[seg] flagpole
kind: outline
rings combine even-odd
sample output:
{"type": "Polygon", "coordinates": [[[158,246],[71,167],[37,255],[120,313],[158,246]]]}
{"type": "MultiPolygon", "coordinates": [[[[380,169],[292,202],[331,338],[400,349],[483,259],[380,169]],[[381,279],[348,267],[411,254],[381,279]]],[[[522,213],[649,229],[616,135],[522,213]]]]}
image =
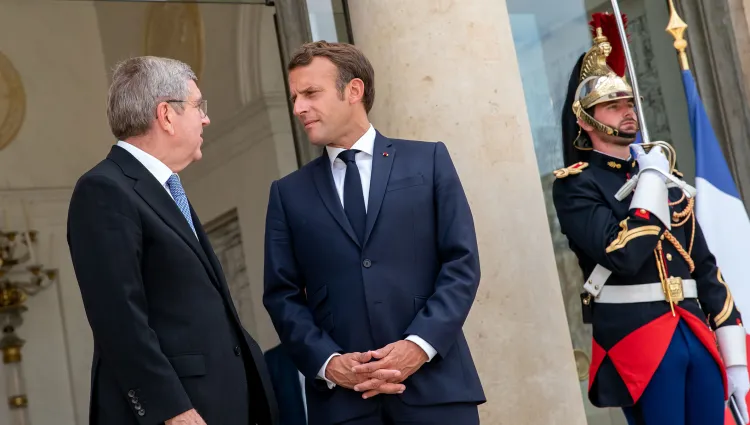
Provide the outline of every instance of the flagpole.
{"type": "Polygon", "coordinates": [[[674,5],[673,0],[669,0],[670,18],[666,31],[672,35],[675,40],[673,44],[678,53],[681,69],[685,71],[690,69],[689,66],[687,54],[685,50],[688,44],[684,38],[684,34],[688,26],[677,13],[674,5]]]}
{"type": "Polygon", "coordinates": [[[635,70],[628,42],[624,24],[617,0],[611,0],[613,9],[624,51],[627,65],[627,68],[633,90],[634,97],[641,135],[643,143],[650,144],[650,138],[648,133],[644,114],[635,70]]]}

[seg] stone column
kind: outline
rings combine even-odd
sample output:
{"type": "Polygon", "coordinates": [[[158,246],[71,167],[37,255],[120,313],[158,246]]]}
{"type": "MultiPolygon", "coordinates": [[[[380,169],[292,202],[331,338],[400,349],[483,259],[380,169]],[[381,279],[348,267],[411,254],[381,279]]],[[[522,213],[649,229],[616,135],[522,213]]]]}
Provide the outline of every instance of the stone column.
{"type": "Polygon", "coordinates": [[[354,39],[375,66],[376,98],[370,121],[387,136],[446,142],[471,204],[477,228],[483,278],[476,301],[464,328],[489,402],[480,407],[483,424],[547,424],[574,425],[586,423],[546,215],[542,191],[505,0],[452,1],[448,0],[358,0],[349,2],[354,39]]]}

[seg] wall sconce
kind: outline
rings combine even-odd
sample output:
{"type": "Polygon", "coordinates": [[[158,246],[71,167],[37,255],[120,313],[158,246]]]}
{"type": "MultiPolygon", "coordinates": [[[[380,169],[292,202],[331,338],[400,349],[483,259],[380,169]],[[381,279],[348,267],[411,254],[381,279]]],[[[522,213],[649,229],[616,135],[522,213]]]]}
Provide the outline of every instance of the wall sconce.
{"type": "Polygon", "coordinates": [[[16,330],[23,322],[22,314],[28,309],[24,304],[28,297],[32,296],[49,287],[58,280],[58,270],[46,269],[37,262],[34,246],[37,240],[37,232],[29,230],[27,218],[27,229],[22,232],[8,230],[6,221],[4,229],[0,229],[0,327],[2,334],[0,345],[6,378],[6,390],[11,418],[10,425],[30,425],[28,410],[28,400],[22,366],[22,356],[21,351],[25,341],[16,334],[16,330]]]}

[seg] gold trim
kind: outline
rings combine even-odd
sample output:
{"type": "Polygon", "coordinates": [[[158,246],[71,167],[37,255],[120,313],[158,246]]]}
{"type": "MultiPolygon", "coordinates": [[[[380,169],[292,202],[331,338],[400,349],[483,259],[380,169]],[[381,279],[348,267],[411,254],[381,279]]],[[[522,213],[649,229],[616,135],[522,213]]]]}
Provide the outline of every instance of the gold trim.
{"type": "Polygon", "coordinates": [[[3,363],[6,364],[13,363],[17,363],[21,362],[22,358],[21,351],[21,346],[8,346],[1,349],[3,354],[3,363]]]}
{"type": "Polygon", "coordinates": [[[608,166],[612,168],[621,169],[621,164],[617,163],[614,161],[609,161],[607,164],[608,166]]]}
{"type": "Polygon", "coordinates": [[[727,294],[724,305],[720,313],[715,316],[714,321],[717,327],[718,327],[729,319],[733,310],[734,304],[733,297],[730,290],[728,286],[724,280],[720,270],[717,266],[717,280],[724,285],[726,290],[727,294]]]}
{"type": "Polygon", "coordinates": [[[628,229],[628,217],[619,224],[622,230],[606,249],[606,253],[611,253],[624,247],[633,239],[643,236],[654,235],[654,236],[658,235],[661,230],[658,226],[655,225],[641,226],[634,229],[628,229]]]}
{"type": "Polygon", "coordinates": [[[584,162],[579,162],[575,164],[568,167],[562,168],[554,171],[553,173],[556,178],[561,179],[573,175],[580,174],[584,169],[588,167],[588,163],[584,162]]]}
{"type": "Polygon", "coordinates": [[[12,396],[8,398],[8,403],[10,408],[13,409],[26,408],[28,405],[28,400],[26,395],[19,395],[15,396],[12,396]]]}

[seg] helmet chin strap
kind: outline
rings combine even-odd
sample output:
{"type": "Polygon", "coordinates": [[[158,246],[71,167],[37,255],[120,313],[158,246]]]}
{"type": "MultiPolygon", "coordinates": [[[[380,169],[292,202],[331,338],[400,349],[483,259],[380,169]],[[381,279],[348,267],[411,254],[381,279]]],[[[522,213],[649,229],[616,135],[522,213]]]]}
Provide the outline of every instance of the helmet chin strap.
{"type": "Polygon", "coordinates": [[[595,119],[594,117],[587,113],[585,109],[579,107],[576,111],[580,114],[578,118],[592,126],[597,130],[607,135],[626,139],[635,140],[637,135],[636,133],[622,132],[595,119]]]}

